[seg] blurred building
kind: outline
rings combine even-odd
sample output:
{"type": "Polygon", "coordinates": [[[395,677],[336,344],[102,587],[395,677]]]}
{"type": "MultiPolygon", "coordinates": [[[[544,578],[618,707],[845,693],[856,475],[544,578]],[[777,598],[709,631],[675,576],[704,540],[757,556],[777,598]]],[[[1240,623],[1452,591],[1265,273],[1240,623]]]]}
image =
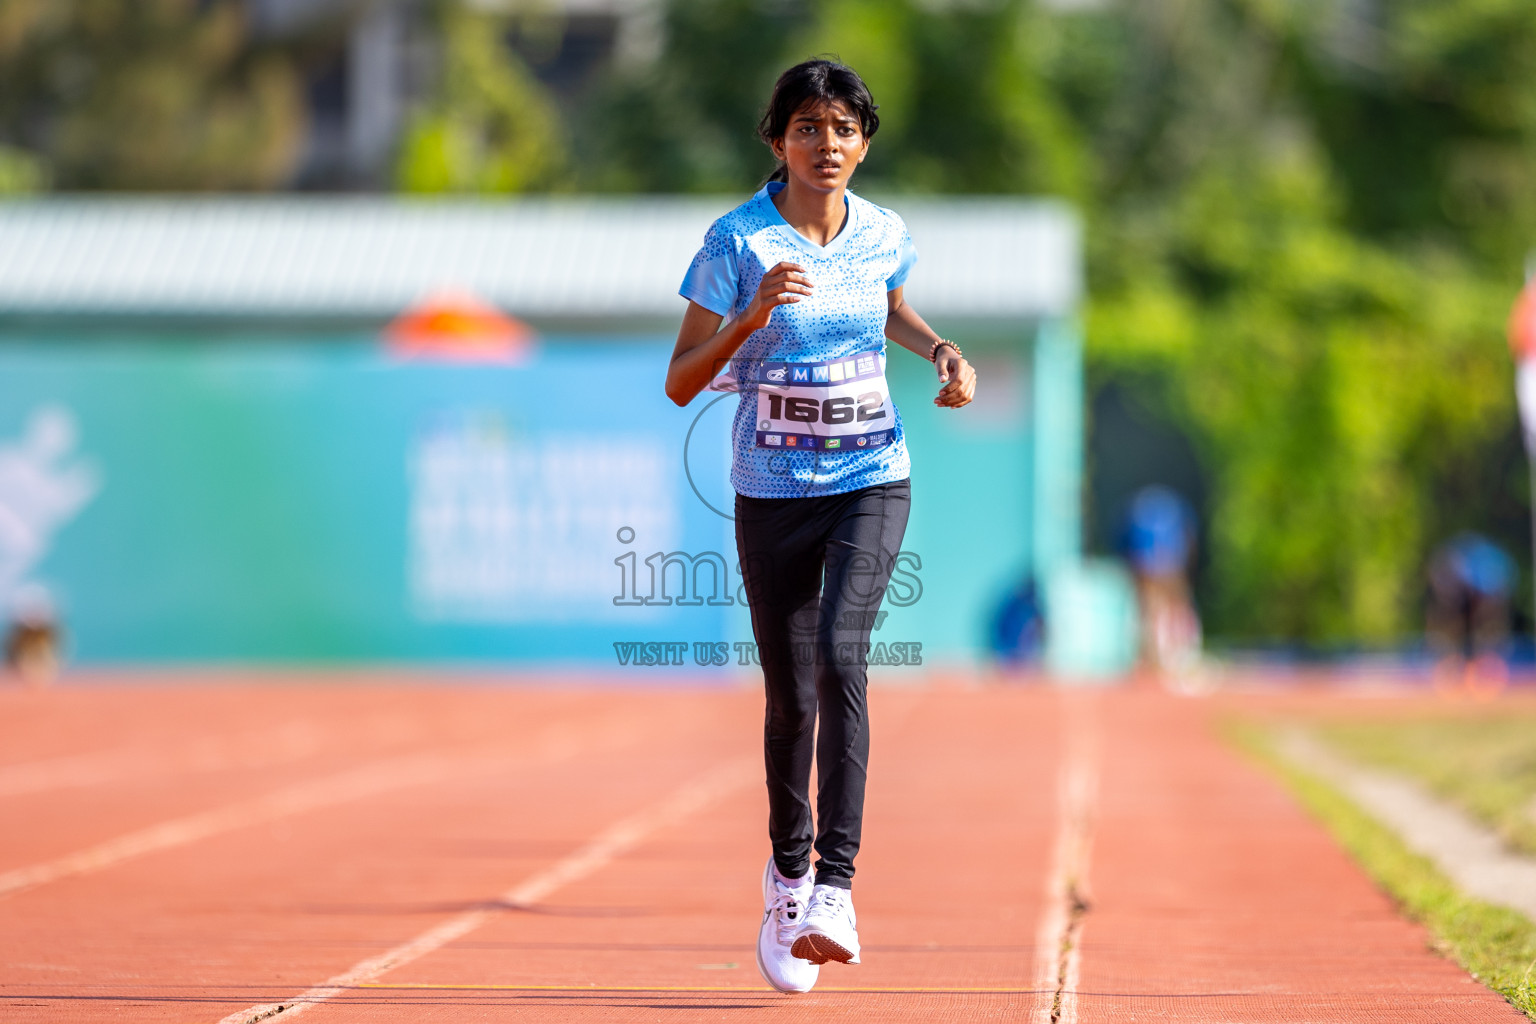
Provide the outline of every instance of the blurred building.
{"type": "MultiPolygon", "coordinates": [[[[440,42],[428,16],[428,0],[247,0],[250,27],[258,38],[302,41],[310,135],[295,181],[297,187],[326,189],[377,186],[387,183],[390,161],[410,107],[430,88],[440,56],[440,42]]],[[[513,0],[480,0],[472,6],[523,13],[527,31],[510,31],[505,45],[520,52],[538,79],[560,99],[572,100],[614,61],[645,60],[658,49],[662,0],[543,0],[531,4],[513,0]]]]}

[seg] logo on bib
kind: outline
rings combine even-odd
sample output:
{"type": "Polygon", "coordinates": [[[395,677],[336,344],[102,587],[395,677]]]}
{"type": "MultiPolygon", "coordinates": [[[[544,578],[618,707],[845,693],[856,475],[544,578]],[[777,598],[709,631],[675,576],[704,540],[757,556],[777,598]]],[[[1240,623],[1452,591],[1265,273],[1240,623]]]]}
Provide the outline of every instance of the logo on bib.
{"type": "Polygon", "coordinates": [[[784,381],[786,375],[786,371],[783,367],[767,371],[765,376],[769,381],[778,382],[784,381]]]}
{"type": "Polygon", "coordinates": [[[790,447],[796,447],[798,438],[792,435],[785,438],[785,446],[790,447]]]}
{"type": "Polygon", "coordinates": [[[866,437],[862,435],[858,437],[856,442],[858,446],[862,447],[867,445],[868,441],[866,437]]]}
{"type": "Polygon", "coordinates": [[[795,367],[792,371],[792,379],[796,382],[809,382],[809,368],[805,367],[795,367]]]}
{"type": "Polygon", "coordinates": [[[781,435],[773,434],[769,434],[765,436],[765,443],[769,445],[777,446],[782,444],[782,439],[781,435]]]}
{"type": "Polygon", "coordinates": [[[841,448],[841,438],[827,438],[825,441],[825,447],[828,449],[841,448]]]}

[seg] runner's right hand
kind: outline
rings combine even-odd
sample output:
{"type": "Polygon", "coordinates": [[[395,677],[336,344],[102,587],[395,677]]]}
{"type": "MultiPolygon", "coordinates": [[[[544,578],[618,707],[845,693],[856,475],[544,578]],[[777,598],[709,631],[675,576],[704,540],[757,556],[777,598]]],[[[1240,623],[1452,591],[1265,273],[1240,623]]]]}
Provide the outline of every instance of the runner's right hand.
{"type": "Polygon", "coordinates": [[[767,327],[774,309],[783,304],[801,301],[802,296],[808,296],[812,293],[813,285],[801,266],[788,262],[780,262],[770,269],[763,277],[755,297],[741,315],[741,323],[752,331],[767,327]]]}

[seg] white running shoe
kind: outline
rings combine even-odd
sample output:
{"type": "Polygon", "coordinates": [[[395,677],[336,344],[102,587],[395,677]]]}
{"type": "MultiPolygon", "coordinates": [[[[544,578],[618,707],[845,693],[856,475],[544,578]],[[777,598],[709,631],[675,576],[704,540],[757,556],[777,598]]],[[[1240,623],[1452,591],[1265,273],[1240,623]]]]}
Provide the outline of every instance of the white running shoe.
{"type": "Polygon", "coordinates": [[[819,962],[811,963],[798,957],[791,948],[803,919],[806,907],[812,893],[811,876],[806,876],[797,887],[780,882],[771,855],[763,874],[764,913],[757,944],[757,964],[762,977],[779,992],[807,992],[815,985],[819,972],[819,962]]]}
{"type": "Polygon", "coordinates": [[[831,960],[849,964],[860,964],[856,917],[849,890],[829,885],[817,884],[814,889],[804,915],[804,921],[794,936],[792,951],[794,956],[818,964],[831,960]]]}

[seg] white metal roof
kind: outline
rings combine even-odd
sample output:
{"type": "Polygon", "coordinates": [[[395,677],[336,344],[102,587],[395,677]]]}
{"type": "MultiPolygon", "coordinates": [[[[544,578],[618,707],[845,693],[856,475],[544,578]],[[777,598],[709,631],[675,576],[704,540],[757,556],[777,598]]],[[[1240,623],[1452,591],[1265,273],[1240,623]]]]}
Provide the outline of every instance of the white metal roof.
{"type": "MultiPolygon", "coordinates": [[[[267,316],[391,316],[432,291],[450,288],[469,291],[513,313],[538,319],[678,315],[684,306],[676,288],[709,223],[741,200],[685,197],[565,198],[507,201],[397,199],[388,197],[255,199],[160,197],[35,199],[0,202],[0,314],[267,316]]],[[[1081,292],[1081,256],[1077,219],[1063,204],[1005,198],[901,200],[893,203],[908,224],[921,256],[906,293],[924,314],[1005,317],[1063,314],[1073,310],[1081,292]]]]}

